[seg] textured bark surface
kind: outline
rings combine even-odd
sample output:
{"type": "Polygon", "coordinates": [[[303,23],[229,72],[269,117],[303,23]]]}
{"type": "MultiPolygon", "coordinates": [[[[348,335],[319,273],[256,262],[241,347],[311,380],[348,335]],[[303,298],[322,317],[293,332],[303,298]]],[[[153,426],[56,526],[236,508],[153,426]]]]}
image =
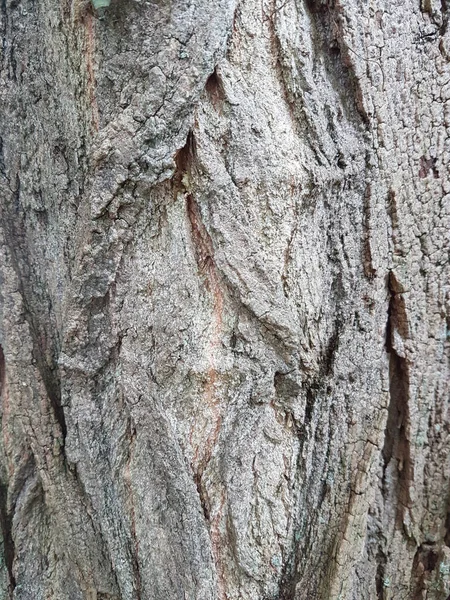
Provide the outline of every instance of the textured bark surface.
{"type": "Polygon", "coordinates": [[[0,598],[22,600],[348,600],[446,600],[450,593],[449,239],[450,211],[450,4],[441,0],[114,0],[101,20],[84,0],[1,0],[0,131],[0,517],[2,538],[0,598]]]}

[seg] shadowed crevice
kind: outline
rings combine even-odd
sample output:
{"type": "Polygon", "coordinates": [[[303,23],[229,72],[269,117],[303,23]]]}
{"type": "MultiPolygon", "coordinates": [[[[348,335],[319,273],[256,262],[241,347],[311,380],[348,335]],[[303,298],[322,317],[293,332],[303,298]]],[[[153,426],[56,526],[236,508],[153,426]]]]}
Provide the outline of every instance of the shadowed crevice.
{"type": "Polygon", "coordinates": [[[324,57],[328,77],[340,99],[350,122],[361,119],[366,127],[370,122],[362,101],[363,94],[353,66],[353,58],[350,54],[351,50],[346,44],[341,29],[342,18],[341,14],[342,8],[339,3],[334,0],[305,0],[305,4],[314,26],[313,38],[318,53],[324,57]]]}
{"type": "Polygon", "coordinates": [[[38,270],[33,261],[33,255],[27,233],[27,227],[25,221],[25,213],[20,201],[21,191],[21,180],[17,173],[14,191],[10,202],[4,202],[2,215],[6,242],[10,253],[12,264],[18,280],[20,294],[22,298],[25,318],[28,324],[32,340],[33,356],[41,377],[56,420],[60,426],[63,449],[67,432],[67,428],[61,400],[60,378],[58,363],[58,351],[57,329],[51,299],[48,293],[46,282],[41,279],[38,270]]]}
{"type": "MultiPolygon", "coordinates": [[[[11,599],[16,583],[13,571],[13,564],[15,552],[14,543],[12,536],[12,517],[9,512],[7,506],[7,496],[8,492],[7,485],[2,481],[0,481],[0,524],[3,541],[5,566],[6,564],[9,580],[9,588],[8,592],[11,599]]],[[[4,351],[0,344],[0,401],[3,401],[3,395],[5,387],[5,380],[6,376],[4,351]]]]}
{"type": "Polygon", "coordinates": [[[225,99],[225,93],[221,78],[218,74],[216,67],[212,74],[208,78],[205,87],[208,97],[211,103],[215,110],[221,113],[225,99]]]}
{"type": "Polygon", "coordinates": [[[188,133],[185,145],[176,152],[174,158],[176,169],[171,181],[173,190],[175,195],[181,192],[187,192],[188,180],[194,169],[197,158],[196,149],[196,142],[194,134],[191,129],[188,133]]]}
{"type": "Polygon", "coordinates": [[[0,344],[0,399],[1,399],[3,392],[3,391],[5,384],[6,373],[5,364],[5,358],[3,348],[0,344]]]}
{"type": "Polygon", "coordinates": [[[385,580],[385,573],[387,562],[387,556],[380,544],[376,556],[376,562],[377,566],[375,579],[376,591],[378,600],[384,600],[385,580]]]}
{"type": "Polygon", "coordinates": [[[413,586],[411,590],[411,600],[421,600],[424,598],[424,594],[429,586],[429,579],[433,576],[433,572],[436,568],[439,562],[439,554],[438,550],[434,544],[423,543],[418,548],[414,557],[411,576],[412,576],[413,586]]]}
{"type": "Polygon", "coordinates": [[[409,368],[406,357],[399,354],[395,338],[400,337],[403,341],[408,335],[408,328],[405,302],[398,282],[391,271],[389,278],[389,288],[390,296],[386,334],[386,350],[389,355],[389,398],[388,415],[382,452],[383,462],[383,492],[385,499],[394,491],[397,502],[397,526],[401,528],[404,510],[410,506],[411,502],[409,490],[413,475],[409,435],[410,420],[409,397],[409,387],[410,383],[409,368]],[[387,470],[392,460],[396,460],[396,478],[392,483],[395,489],[388,490],[387,470]]]}
{"type": "Polygon", "coordinates": [[[8,588],[9,597],[12,598],[16,584],[15,577],[13,571],[13,565],[15,553],[15,547],[12,535],[12,517],[7,508],[7,486],[4,482],[0,482],[0,524],[3,541],[5,565],[7,569],[9,581],[9,590],[8,588]]]}
{"type": "MultiPolygon", "coordinates": [[[[3,541],[3,548],[5,564],[7,569],[9,581],[9,586],[8,593],[10,598],[12,598],[16,583],[13,571],[13,564],[15,552],[14,542],[12,536],[12,515],[9,513],[7,503],[8,490],[6,482],[0,481],[0,524],[3,541]]],[[[5,389],[5,380],[6,376],[4,351],[0,344],[0,401],[4,401],[2,397],[5,389]]]]}
{"type": "MultiPolygon", "coordinates": [[[[411,506],[410,485],[414,477],[409,438],[410,417],[409,396],[410,377],[408,364],[403,345],[409,334],[405,301],[403,295],[403,288],[393,272],[389,272],[388,281],[389,299],[385,346],[389,359],[389,404],[382,451],[382,475],[381,479],[383,499],[385,506],[392,505],[395,509],[395,525],[397,529],[406,533],[403,526],[405,511],[411,506]]],[[[386,567],[389,559],[386,544],[386,538],[380,530],[376,558],[375,586],[378,600],[383,600],[386,596],[386,567]]],[[[395,222],[395,214],[391,213],[392,222],[395,222]]]]}
{"type": "Polygon", "coordinates": [[[450,547],[450,506],[449,508],[446,517],[445,525],[444,542],[446,546],[450,547]]]}

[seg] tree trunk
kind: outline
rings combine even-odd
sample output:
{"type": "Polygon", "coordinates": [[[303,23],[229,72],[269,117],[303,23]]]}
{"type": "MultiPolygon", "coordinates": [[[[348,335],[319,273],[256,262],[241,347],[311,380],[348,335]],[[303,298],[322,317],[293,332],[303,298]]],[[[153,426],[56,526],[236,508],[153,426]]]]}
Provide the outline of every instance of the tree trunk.
{"type": "Polygon", "coordinates": [[[443,0],[116,0],[101,16],[84,0],[2,0],[0,183],[0,387],[1,391],[0,504],[2,540],[0,598],[20,600],[446,600],[450,594],[449,233],[450,219],[450,2],[443,0]]]}

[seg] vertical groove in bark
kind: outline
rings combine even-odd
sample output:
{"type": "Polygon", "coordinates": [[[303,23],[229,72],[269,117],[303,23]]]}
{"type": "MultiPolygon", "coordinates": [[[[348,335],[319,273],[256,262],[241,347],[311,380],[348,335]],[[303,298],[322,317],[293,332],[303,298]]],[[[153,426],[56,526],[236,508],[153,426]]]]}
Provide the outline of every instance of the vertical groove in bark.
{"type": "Polygon", "coordinates": [[[210,460],[220,432],[221,420],[220,403],[217,397],[216,387],[218,382],[217,363],[217,357],[223,325],[223,318],[224,300],[214,259],[214,252],[211,239],[201,219],[199,208],[194,199],[192,194],[187,194],[186,199],[186,205],[188,217],[190,223],[195,256],[199,271],[205,277],[205,285],[212,297],[213,307],[212,311],[211,338],[208,345],[207,355],[209,364],[204,391],[204,401],[211,410],[213,417],[212,429],[205,441],[203,447],[196,450],[193,461],[196,477],[201,481],[202,475],[210,460]]]}
{"type": "Polygon", "coordinates": [[[130,424],[130,435],[129,454],[125,469],[124,477],[130,508],[130,515],[129,513],[131,529],[131,542],[133,547],[131,549],[134,577],[136,600],[141,600],[141,578],[139,568],[139,542],[136,530],[136,513],[133,489],[131,476],[130,465],[133,458],[133,452],[136,432],[130,424]]]}
{"type": "Polygon", "coordinates": [[[34,264],[36,260],[27,236],[26,213],[21,207],[21,183],[19,174],[16,174],[15,187],[10,203],[6,199],[3,204],[1,212],[5,236],[11,256],[12,262],[18,276],[21,296],[23,300],[24,314],[30,330],[33,346],[33,357],[36,363],[56,419],[61,431],[61,450],[64,451],[64,444],[67,433],[67,427],[61,401],[61,395],[59,370],[57,360],[59,353],[58,330],[56,324],[51,300],[46,289],[46,282],[39,277],[40,267],[34,264]]]}
{"type": "Polygon", "coordinates": [[[222,82],[219,75],[216,67],[213,72],[208,78],[205,85],[205,89],[215,110],[219,112],[222,112],[225,99],[225,95],[222,82]]]}
{"type": "Polygon", "coordinates": [[[15,552],[15,548],[12,533],[12,516],[8,510],[7,497],[8,490],[7,483],[0,482],[0,523],[3,542],[3,546],[4,558],[8,574],[9,584],[9,598],[13,597],[16,581],[14,576],[13,567],[15,552]]]}
{"type": "MultiPolygon", "coordinates": [[[[352,67],[355,58],[352,54],[352,49],[346,44],[342,31],[344,17],[341,4],[333,0],[306,0],[306,5],[313,20],[318,54],[325,60],[329,77],[338,94],[350,122],[355,121],[355,111],[359,116],[366,128],[370,123],[362,102],[362,92],[359,81],[352,67]]],[[[343,151],[338,160],[341,167],[346,167],[343,151]]]]}
{"type": "MultiPolygon", "coordinates": [[[[397,349],[398,337],[405,340],[408,336],[408,329],[405,303],[398,282],[391,271],[388,278],[389,303],[386,330],[386,348],[389,358],[389,400],[382,452],[382,458],[383,462],[381,483],[383,499],[386,511],[393,505],[395,513],[395,527],[404,534],[403,526],[405,511],[409,510],[411,503],[409,490],[413,480],[413,469],[410,452],[409,428],[410,424],[409,399],[409,367],[405,355],[400,356],[397,349]]],[[[389,560],[387,544],[387,539],[384,532],[380,529],[377,555],[376,584],[377,599],[381,600],[385,599],[387,581],[386,566],[389,560]]],[[[395,215],[391,214],[392,223],[396,223],[395,215]]]]}
{"type": "Polygon", "coordinates": [[[386,477],[386,470],[393,458],[396,463],[397,476],[395,485],[397,489],[395,494],[397,503],[397,526],[401,527],[403,520],[403,514],[410,506],[409,488],[413,479],[413,466],[411,462],[409,432],[410,421],[409,404],[409,367],[405,356],[400,356],[395,348],[394,336],[396,333],[405,339],[408,334],[407,318],[404,302],[401,293],[395,290],[393,282],[394,278],[391,272],[389,278],[389,291],[390,295],[386,333],[386,349],[389,355],[389,403],[384,444],[382,452],[384,465],[383,470],[383,487],[387,486],[386,477]]]}
{"type": "Polygon", "coordinates": [[[5,385],[6,377],[6,371],[5,358],[3,348],[0,343],[0,399],[4,400],[3,399],[3,393],[5,385]]]}
{"type": "Polygon", "coordinates": [[[415,585],[412,589],[412,595],[411,600],[422,600],[427,589],[427,580],[429,580],[439,563],[439,555],[436,548],[433,544],[427,544],[425,543],[420,545],[415,554],[411,572],[416,579],[415,585]]]}
{"type": "MultiPolygon", "coordinates": [[[[0,524],[3,543],[3,548],[4,558],[9,580],[9,598],[13,598],[14,589],[16,584],[13,569],[13,564],[15,553],[14,543],[12,535],[12,516],[8,508],[8,481],[0,481],[0,524]]],[[[0,401],[2,406],[5,401],[6,369],[3,347],[0,344],[0,401]]]]}
{"type": "MultiPolygon", "coordinates": [[[[197,171],[196,139],[191,129],[183,148],[177,151],[175,158],[176,170],[172,178],[172,185],[175,195],[179,194],[184,200],[192,250],[198,273],[211,301],[210,333],[205,349],[205,358],[208,365],[202,385],[201,404],[208,417],[204,432],[195,424],[191,427],[189,439],[193,453],[190,464],[201,507],[209,533],[212,554],[217,577],[217,592],[219,600],[226,600],[226,580],[223,555],[224,536],[222,531],[224,518],[225,492],[221,494],[218,505],[214,506],[204,477],[216,448],[220,434],[222,422],[222,408],[218,391],[221,384],[220,363],[221,338],[223,334],[224,294],[220,277],[215,260],[213,242],[202,218],[199,206],[195,198],[195,191],[192,187],[197,171]],[[194,434],[200,435],[200,440],[195,443],[194,434]]],[[[223,97],[223,91],[215,69],[206,82],[205,89],[216,110],[220,108],[223,97]]]]}

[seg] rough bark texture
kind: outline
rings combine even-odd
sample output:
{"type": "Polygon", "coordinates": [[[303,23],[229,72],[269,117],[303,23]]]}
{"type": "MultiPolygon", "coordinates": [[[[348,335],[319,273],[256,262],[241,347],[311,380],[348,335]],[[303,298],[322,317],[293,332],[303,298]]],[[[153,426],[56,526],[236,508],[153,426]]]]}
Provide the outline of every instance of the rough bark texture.
{"type": "Polygon", "coordinates": [[[0,509],[2,552],[0,598],[22,600],[348,600],[446,600],[450,593],[449,241],[450,189],[450,3],[443,0],[114,0],[102,20],[84,0],[2,0],[0,87],[0,380],[1,384],[0,509]]]}

